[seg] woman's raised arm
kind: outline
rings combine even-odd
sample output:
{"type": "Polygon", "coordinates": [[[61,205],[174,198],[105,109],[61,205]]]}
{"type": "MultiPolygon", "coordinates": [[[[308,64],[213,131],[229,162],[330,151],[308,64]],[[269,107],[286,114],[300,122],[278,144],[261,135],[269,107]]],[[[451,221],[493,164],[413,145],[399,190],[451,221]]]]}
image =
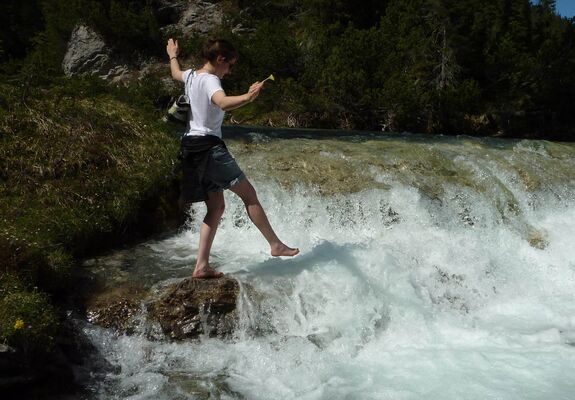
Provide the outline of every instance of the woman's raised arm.
{"type": "Polygon", "coordinates": [[[177,58],[179,51],[178,42],[170,38],[167,43],[166,49],[167,53],[170,58],[170,66],[172,78],[177,81],[184,82],[181,69],[177,58]]]}

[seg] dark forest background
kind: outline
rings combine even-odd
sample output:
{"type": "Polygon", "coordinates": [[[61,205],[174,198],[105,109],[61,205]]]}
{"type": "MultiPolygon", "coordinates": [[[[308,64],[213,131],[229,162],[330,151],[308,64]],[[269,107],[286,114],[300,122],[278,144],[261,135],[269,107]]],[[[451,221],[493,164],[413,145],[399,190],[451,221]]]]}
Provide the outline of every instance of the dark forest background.
{"type": "MultiPolygon", "coordinates": [[[[233,40],[240,52],[240,62],[225,86],[232,92],[244,92],[251,82],[273,73],[277,80],[255,110],[248,107],[235,115],[236,120],[249,122],[263,115],[275,117],[281,122],[289,118],[293,126],[457,134],[485,134],[572,140],[575,136],[575,22],[555,14],[555,0],[542,0],[536,4],[526,0],[367,0],[360,2],[340,0],[228,0],[220,2],[225,11],[225,20],[211,34],[233,40]],[[240,22],[243,27],[241,34],[231,32],[240,22]]],[[[60,85],[61,63],[72,30],[79,20],[93,27],[113,46],[118,56],[131,61],[153,56],[165,63],[165,39],[181,34],[175,29],[160,29],[172,22],[173,16],[160,11],[163,2],[158,0],[4,0],[0,17],[0,58],[3,79],[32,86],[60,85]]],[[[153,85],[147,90],[138,90],[139,101],[150,105],[159,112],[166,106],[170,93],[160,93],[159,85],[153,85]]],[[[179,37],[185,59],[194,64],[196,50],[206,37],[179,37]]]]}

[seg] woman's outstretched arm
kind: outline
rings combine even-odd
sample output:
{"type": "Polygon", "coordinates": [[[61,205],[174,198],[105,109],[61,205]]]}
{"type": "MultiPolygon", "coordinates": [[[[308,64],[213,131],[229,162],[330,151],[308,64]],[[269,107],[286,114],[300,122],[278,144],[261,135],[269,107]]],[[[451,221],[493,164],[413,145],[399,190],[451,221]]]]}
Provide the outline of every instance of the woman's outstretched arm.
{"type": "Polygon", "coordinates": [[[211,99],[213,103],[225,111],[233,110],[255,100],[258,96],[264,84],[263,82],[256,82],[250,86],[248,92],[242,95],[234,96],[228,96],[222,91],[218,91],[214,93],[211,99]]]}

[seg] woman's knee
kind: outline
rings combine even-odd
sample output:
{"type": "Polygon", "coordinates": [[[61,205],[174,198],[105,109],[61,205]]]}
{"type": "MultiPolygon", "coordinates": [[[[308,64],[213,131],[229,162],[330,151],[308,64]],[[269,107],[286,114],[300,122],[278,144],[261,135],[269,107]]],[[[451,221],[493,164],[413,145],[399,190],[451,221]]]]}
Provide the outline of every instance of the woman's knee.
{"type": "Polygon", "coordinates": [[[217,205],[210,207],[212,208],[208,208],[208,212],[211,212],[215,214],[223,214],[225,210],[225,205],[226,204],[222,203],[217,205]]]}
{"type": "Polygon", "coordinates": [[[219,215],[221,216],[225,210],[225,203],[223,195],[220,191],[215,194],[211,194],[207,202],[206,200],[207,212],[208,214],[219,215]]]}
{"type": "Polygon", "coordinates": [[[212,214],[221,215],[224,213],[225,209],[225,204],[224,202],[220,202],[218,203],[212,204],[208,206],[207,211],[207,212],[212,214]]]}
{"type": "Polygon", "coordinates": [[[238,195],[246,205],[257,204],[259,202],[255,188],[251,184],[247,179],[245,179],[239,183],[239,184],[232,188],[232,191],[238,195]]]}

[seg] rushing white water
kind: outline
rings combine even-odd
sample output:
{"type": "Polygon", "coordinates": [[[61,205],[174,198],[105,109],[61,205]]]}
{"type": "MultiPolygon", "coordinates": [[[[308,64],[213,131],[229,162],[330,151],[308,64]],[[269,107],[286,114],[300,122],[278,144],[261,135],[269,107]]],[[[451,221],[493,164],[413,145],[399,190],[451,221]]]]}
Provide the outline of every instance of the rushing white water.
{"type": "MultiPolygon", "coordinates": [[[[299,247],[302,254],[292,259],[270,258],[264,239],[247,218],[240,200],[227,193],[227,208],[213,246],[212,265],[262,293],[262,303],[255,303],[244,293],[239,300],[241,323],[234,341],[205,338],[199,342],[177,343],[147,340],[144,335],[119,336],[90,324],[85,330],[107,360],[119,368],[93,386],[94,398],[103,399],[567,399],[575,398],[575,167],[572,147],[563,158],[552,159],[534,142],[520,142],[502,157],[495,149],[476,155],[476,145],[455,150],[437,145],[444,157],[467,174],[466,184],[438,177],[440,190],[427,190],[429,183],[407,173],[392,173],[369,161],[362,161],[362,171],[386,187],[374,185],[355,192],[326,193],[306,182],[292,182],[288,189],[272,179],[256,179],[254,183],[271,222],[281,238],[290,245],[299,247]],[[529,186],[530,179],[520,179],[521,166],[532,162],[539,184],[529,186]],[[540,167],[539,156],[556,167],[553,171],[540,167]]],[[[156,282],[189,274],[197,249],[197,222],[191,220],[189,229],[168,239],[139,246],[133,254],[147,253],[129,264],[134,276],[156,282]]],[[[324,157],[355,161],[347,152],[363,143],[350,143],[348,149],[321,144],[324,157]]],[[[397,160],[401,155],[387,154],[388,160],[397,160]]],[[[239,157],[239,162],[250,163],[249,156],[239,157]]],[[[204,206],[194,206],[201,216],[204,206]]]]}

